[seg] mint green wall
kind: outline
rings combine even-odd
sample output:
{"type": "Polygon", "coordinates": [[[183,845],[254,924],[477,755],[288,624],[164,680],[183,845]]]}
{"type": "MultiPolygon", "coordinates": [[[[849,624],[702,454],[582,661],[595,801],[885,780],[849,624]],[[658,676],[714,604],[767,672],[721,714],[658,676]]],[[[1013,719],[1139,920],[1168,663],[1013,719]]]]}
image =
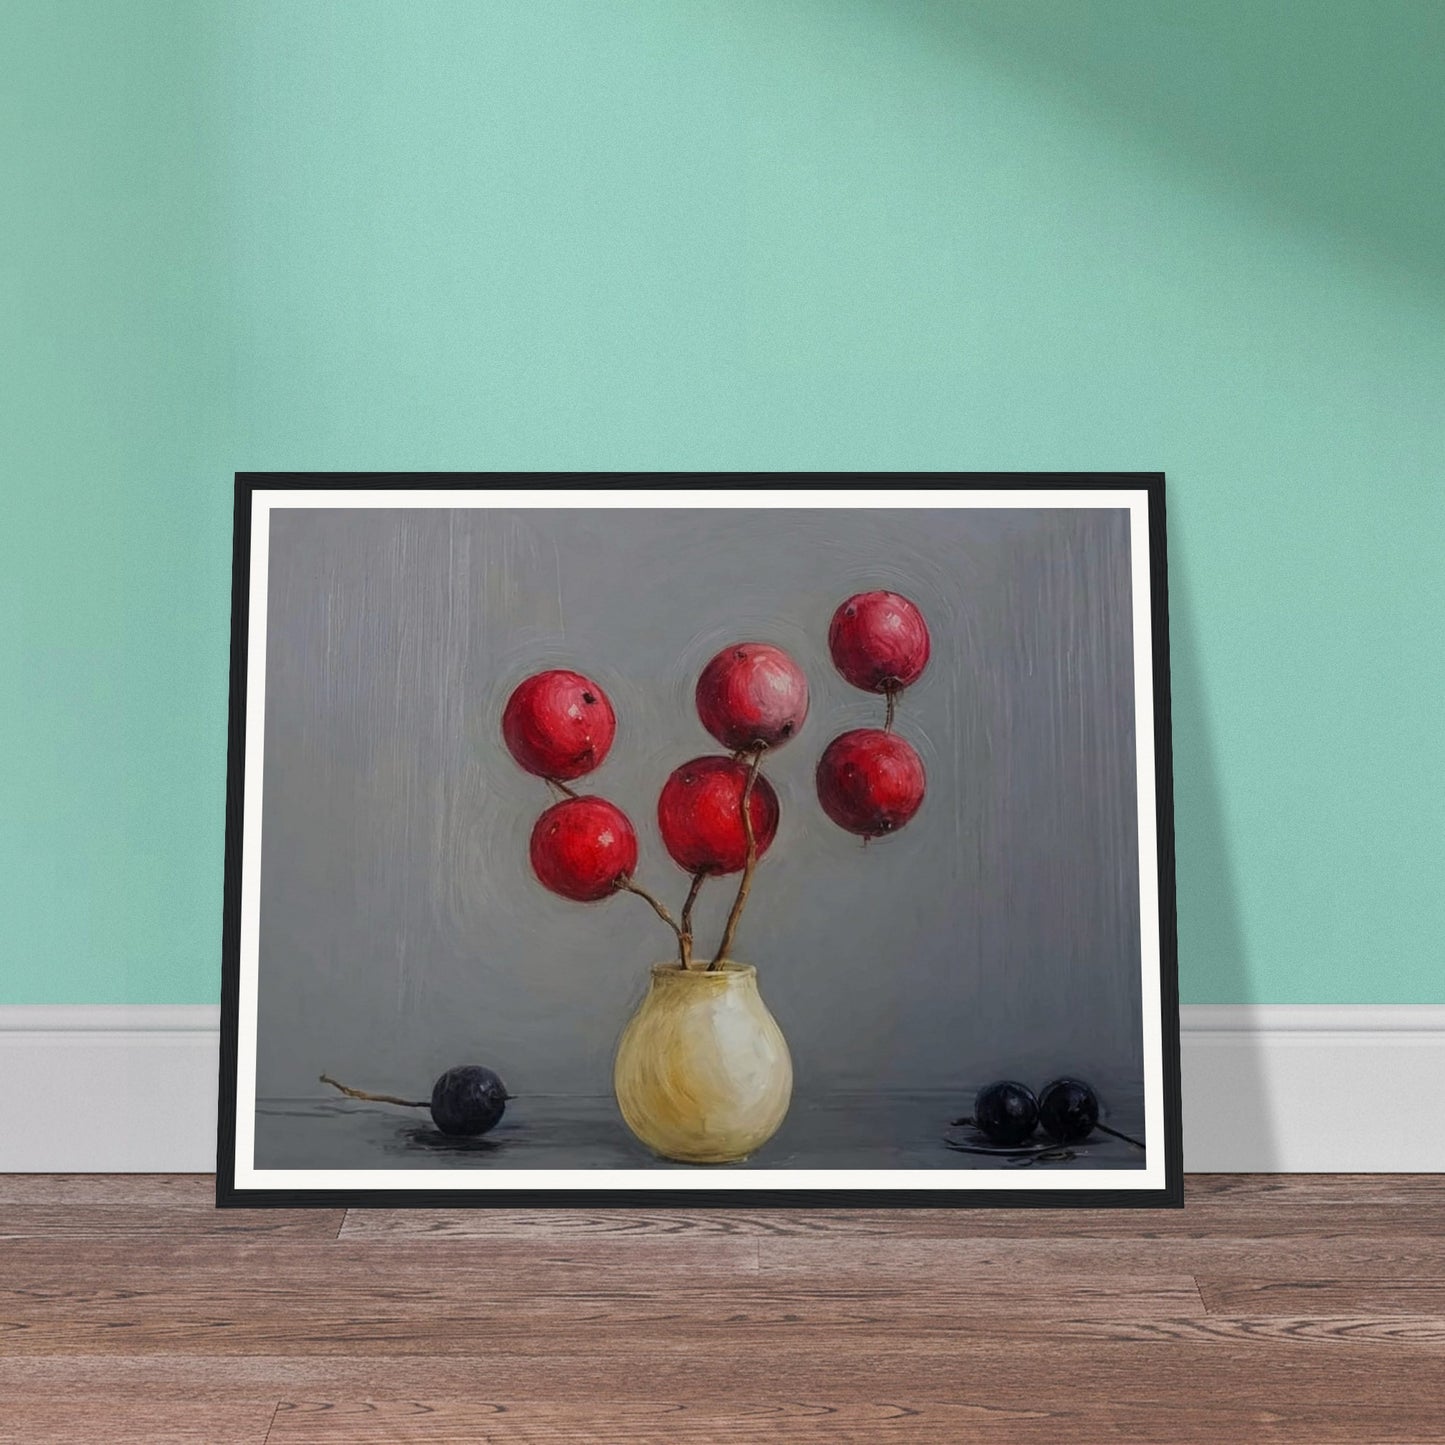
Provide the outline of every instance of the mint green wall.
{"type": "Polygon", "coordinates": [[[213,1001],[218,989],[231,471],[237,468],[1165,468],[1170,480],[1182,974],[1186,1001],[1445,1001],[1445,797],[1440,719],[1445,708],[1445,127],[1431,70],[1445,51],[1445,5],[1385,0],[1116,0],[917,5],[901,0],[605,3],[70,3],[12,0],[0,10],[0,870],[0,1001],[213,1001]]]}

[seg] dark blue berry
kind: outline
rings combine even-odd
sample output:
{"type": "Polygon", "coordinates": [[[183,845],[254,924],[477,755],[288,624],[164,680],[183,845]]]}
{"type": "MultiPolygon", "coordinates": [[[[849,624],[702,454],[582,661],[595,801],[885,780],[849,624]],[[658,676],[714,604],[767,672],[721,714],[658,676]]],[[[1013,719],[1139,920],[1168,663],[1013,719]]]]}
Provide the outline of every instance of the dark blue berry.
{"type": "Polygon", "coordinates": [[[1039,1105],[1032,1091],[1022,1084],[1011,1081],[998,1081],[985,1086],[976,1095],[973,1118],[976,1127],[993,1143],[1005,1146],[1020,1144],[1033,1134],[1039,1118],[1039,1105]]]}
{"type": "Polygon", "coordinates": [[[495,1072],[482,1066],[469,1065],[451,1068],[441,1075],[435,1083],[430,1104],[431,1115],[438,1130],[445,1134],[457,1136],[478,1136],[491,1130],[502,1118],[508,1096],[505,1084],[495,1072]]]}
{"type": "Polygon", "coordinates": [[[1099,1103],[1096,1093],[1087,1083],[1071,1078],[1060,1078],[1047,1084],[1039,1096],[1039,1125],[1048,1137],[1061,1144],[1079,1143],[1093,1132],[1099,1117],[1099,1103]]]}

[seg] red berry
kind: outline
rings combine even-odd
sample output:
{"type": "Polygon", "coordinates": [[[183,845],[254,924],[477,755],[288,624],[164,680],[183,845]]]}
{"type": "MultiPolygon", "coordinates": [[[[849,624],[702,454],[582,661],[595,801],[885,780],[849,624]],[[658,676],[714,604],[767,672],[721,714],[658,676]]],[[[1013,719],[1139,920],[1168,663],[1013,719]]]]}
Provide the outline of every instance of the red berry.
{"type": "Polygon", "coordinates": [[[800,731],[808,711],[808,683],[801,669],[785,651],[769,643],[741,642],[729,646],[711,660],[701,674],[696,691],[696,706],[705,729],[721,743],[733,751],[750,750],[762,744],[775,749],[800,731]]]}
{"type": "Polygon", "coordinates": [[[530,857],[535,874],[545,887],[562,896],[582,903],[606,897],[637,868],[638,842],[631,822],[621,810],[604,799],[590,796],[566,799],[547,809],[539,818],[530,837],[530,857]]]}
{"type": "Polygon", "coordinates": [[[878,837],[901,829],[917,812],[927,791],[924,764],[913,747],[897,734],[877,729],[857,729],[836,737],[823,752],[815,775],[820,804],[831,819],[845,830],[867,837],[878,837]]]}
{"type": "Polygon", "coordinates": [[[605,758],[615,737],[616,721],[612,706],[599,686],[579,673],[560,669],[539,673],[524,680],[512,693],[503,712],[502,729],[505,742],[514,759],[526,771],[544,777],[570,781],[595,769],[605,758]]]}
{"type": "Polygon", "coordinates": [[[930,657],[930,635],[924,619],[916,605],[901,595],[886,591],[875,591],[851,596],[835,612],[829,630],[829,647],[835,665],[846,680],[859,688],[879,693],[893,691],[911,685],[923,672],[930,657]]]}
{"type": "MultiPolygon", "coordinates": [[[[725,874],[740,871],[746,863],[746,841],[740,805],[751,765],[727,757],[709,756],[695,759],[676,769],[664,785],[658,803],[658,821],[667,852],[688,873],[725,874]]],[[[756,777],[749,800],[749,813],[759,859],[765,854],[776,833],[780,810],[775,792],[764,777],[756,777]]]]}

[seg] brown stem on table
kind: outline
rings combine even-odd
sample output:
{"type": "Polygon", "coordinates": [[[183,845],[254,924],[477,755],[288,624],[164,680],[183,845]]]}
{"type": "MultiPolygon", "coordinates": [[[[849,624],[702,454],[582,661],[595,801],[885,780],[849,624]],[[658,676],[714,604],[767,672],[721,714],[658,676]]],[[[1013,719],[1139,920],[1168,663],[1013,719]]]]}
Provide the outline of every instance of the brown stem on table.
{"type": "Polygon", "coordinates": [[[1145,1144],[1137,1139],[1113,1128],[1101,1122],[1096,1121],[1095,1126],[1098,1130],[1130,1144],[1142,1150],[1146,1149],[1145,1144]]]}
{"type": "Polygon", "coordinates": [[[684,969],[692,966],[692,952],[693,936],[692,919],[693,909],[706,874],[705,870],[700,870],[695,873],[681,913],[680,938],[680,950],[684,969]]]}
{"type": "Polygon", "coordinates": [[[886,689],[886,713],[884,731],[888,732],[892,730],[894,724],[897,692],[896,688],[889,685],[886,689]]]}
{"type": "Polygon", "coordinates": [[[343,1085],[324,1072],[320,1077],[320,1081],[333,1087],[348,1097],[366,1101],[379,1102],[414,1108],[430,1108],[430,1101],[413,1101],[386,1094],[373,1093],[359,1090],[343,1085]]]}
{"type": "Polygon", "coordinates": [[[688,956],[684,941],[684,934],[667,909],[657,898],[625,876],[617,881],[617,890],[630,892],[644,899],[677,936],[680,960],[687,966],[688,956]]]}
{"type": "Polygon", "coordinates": [[[565,783],[558,779],[550,777],[544,779],[550,786],[556,789],[568,798],[578,798],[580,795],[565,783]]]}
{"type": "Polygon", "coordinates": [[[708,971],[716,970],[731,948],[740,919],[749,895],[758,855],[756,838],[750,813],[749,803],[767,744],[760,744],[755,748],[741,800],[741,815],[746,842],[745,864],[739,885],[717,953],[708,966],[708,971]]]}

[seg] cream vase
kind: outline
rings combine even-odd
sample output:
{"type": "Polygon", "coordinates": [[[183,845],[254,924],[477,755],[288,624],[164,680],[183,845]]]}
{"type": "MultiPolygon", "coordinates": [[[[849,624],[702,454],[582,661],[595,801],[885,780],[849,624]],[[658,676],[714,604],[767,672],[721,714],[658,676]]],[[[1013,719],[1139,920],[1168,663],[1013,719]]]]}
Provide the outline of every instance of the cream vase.
{"type": "Polygon", "coordinates": [[[650,990],[623,1033],[614,1064],[614,1090],[624,1120],[635,1135],[659,1155],[687,1164],[717,1164],[741,1161],[764,1144],[779,1128],[789,1108],[793,1072],[786,1041],[758,991],[754,967],[725,960],[715,970],[683,969],[677,962],[653,965],[650,990]]]}

